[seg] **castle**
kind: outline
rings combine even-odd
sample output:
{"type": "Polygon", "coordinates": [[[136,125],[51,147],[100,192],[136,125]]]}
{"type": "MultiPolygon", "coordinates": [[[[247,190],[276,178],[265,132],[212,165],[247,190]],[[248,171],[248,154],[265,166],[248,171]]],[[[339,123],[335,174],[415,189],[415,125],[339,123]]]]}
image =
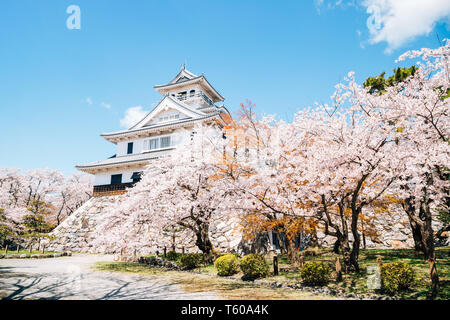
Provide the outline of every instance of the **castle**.
{"type": "Polygon", "coordinates": [[[229,116],[229,112],[223,104],[224,98],[208,81],[203,74],[198,76],[187,70],[183,63],[180,72],[167,84],[153,86],[163,97],[154,108],[143,118],[130,128],[126,130],[101,134],[104,139],[116,145],[116,152],[112,157],[99,161],[75,166],[79,170],[94,175],[94,196],[111,195],[123,193],[129,187],[140,180],[140,175],[144,168],[151,160],[167,154],[179,144],[197,123],[208,123],[215,122],[220,124],[223,120],[223,115],[229,116]]]}

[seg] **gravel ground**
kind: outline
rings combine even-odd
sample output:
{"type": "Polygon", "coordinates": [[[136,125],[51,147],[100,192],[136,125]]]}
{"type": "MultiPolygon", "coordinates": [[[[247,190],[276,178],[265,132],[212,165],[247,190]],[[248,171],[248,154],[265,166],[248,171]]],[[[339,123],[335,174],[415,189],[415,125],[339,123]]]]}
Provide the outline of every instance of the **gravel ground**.
{"type": "Polygon", "coordinates": [[[144,299],[149,300],[179,300],[188,299],[199,300],[222,299],[217,295],[211,292],[199,293],[186,293],[178,286],[170,283],[164,279],[156,280],[136,275],[98,271],[90,269],[97,261],[112,261],[114,257],[105,255],[86,255],[79,254],[69,257],[41,259],[0,259],[0,299],[38,299],[115,300],[119,299],[136,300],[144,299]]]}

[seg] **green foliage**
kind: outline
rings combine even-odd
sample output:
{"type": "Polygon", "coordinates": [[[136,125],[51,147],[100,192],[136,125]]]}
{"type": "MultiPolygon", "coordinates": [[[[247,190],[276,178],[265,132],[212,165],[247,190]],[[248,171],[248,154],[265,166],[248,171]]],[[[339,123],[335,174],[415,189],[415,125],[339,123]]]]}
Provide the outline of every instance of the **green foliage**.
{"type": "Polygon", "coordinates": [[[49,233],[55,227],[46,221],[45,217],[51,213],[49,206],[45,202],[36,200],[31,202],[27,209],[31,213],[23,217],[22,224],[25,228],[25,236],[30,237],[35,237],[39,238],[41,234],[49,233]]]}
{"type": "Polygon", "coordinates": [[[203,255],[198,253],[189,253],[181,256],[180,262],[183,268],[188,270],[193,269],[197,267],[202,263],[203,255]]]}
{"type": "Polygon", "coordinates": [[[411,266],[407,263],[401,262],[390,262],[382,265],[381,270],[382,286],[385,291],[389,293],[393,294],[410,289],[414,286],[415,280],[416,278],[415,273],[411,266]]]}
{"type": "Polygon", "coordinates": [[[240,269],[244,273],[244,277],[251,280],[259,278],[262,278],[267,276],[269,272],[269,266],[262,255],[256,254],[248,254],[242,258],[239,264],[240,269]]]}
{"type": "Polygon", "coordinates": [[[301,271],[301,277],[304,283],[311,285],[326,285],[329,281],[330,273],[330,269],[328,265],[321,261],[312,261],[310,262],[306,262],[303,267],[301,271]]]}
{"type": "Polygon", "coordinates": [[[174,252],[176,251],[168,251],[166,255],[166,259],[170,261],[174,261],[178,260],[178,258],[182,255],[179,253],[174,252]]]}
{"type": "Polygon", "coordinates": [[[381,73],[378,77],[368,77],[363,84],[365,88],[369,88],[369,92],[372,94],[382,94],[386,92],[386,88],[389,87],[394,86],[403,81],[409,77],[414,75],[417,69],[414,65],[409,68],[400,68],[392,69],[394,74],[387,79],[385,77],[385,72],[381,73]]]}
{"type": "Polygon", "coordinates": [[[11,228],[12,227],[8,226],[6,217],[4,213],[4,209],[0,208],[0,243],[3,247],[4,246],[6,241],[11,238],[15,236],[15,234],[11,228]]]}
{"type": "Polygon", "coordinates": [[[52,229],[52,225],[48,224],[45,220],[43,216],[39,214],[32,214],[24,216],[22,223],[28,230],[27,234],[49,233],[52,229]]]}
{"type": "Polygon", "coordinates": [[[234,274],[238,272],[239,264],[239,260],[235,254],[226,254],[216,259],[215,264],[215,266],[217,270],[217,274],[220,276],[229,276],[234,274]]]}
{"type": "Polygon", "coordinates": [[[439,215],[438,219],[444,224],[442,225],[446,225],[450,224],[450,213],[449,211],[444,209],[439,209],[441,210],[438,210],[439,215]]]}
{"type": "Polygon", "coordinates": [[[376,77],[368,77],[364,83],[363,84],[365,88],[370,88],[369,91],[372,94],[377,93],[381,94],[385,92],[386,82],[385,75],[385,71],[378,76],[376,77]]]}

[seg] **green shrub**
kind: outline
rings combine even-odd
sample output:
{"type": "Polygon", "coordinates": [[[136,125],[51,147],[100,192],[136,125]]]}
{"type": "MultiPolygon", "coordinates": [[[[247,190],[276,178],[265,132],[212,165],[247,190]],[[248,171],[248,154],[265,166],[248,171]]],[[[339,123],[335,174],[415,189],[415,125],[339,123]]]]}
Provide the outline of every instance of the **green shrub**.
{"type": "Polygon", "coordinates": [[[202,254],[196,253],[187,253],[189,254],[182,255],[180,260],[181,266],[185,269],[189,269],[187,270],[193,269],[199,266],[200,266],[201,262],[202,262],[203,258],[202,254]]]}
{"type": "Polygon", "coordinates": [[[217,274],[220,276],[229,276],[234,274],[238,272],[239,262],[238,257],[234,254],[228,254],[218,257],[215,262],[215,266],[217,270],[217,274]]]}
{"type": "Polygon", "coordinates": [[[329,283],[330,270],[329,266],[323,262],[319,261],[312,261],[310,262],[306,262],[303,267],[301,271],[301,277],[304,283],[311,285],[323,285],[329,283]]]}
{"type": "Polygon", "coordinates": [[[157,258],[154,256],[150,256],[146,258],[144,258],[147,263],[147,264],[152,265],[156,265],[157,263],[157,258]]]}
{"type": "Polygon", "coordinates": [[[181,254],[177,253],[174,251],[168,251],[166,255],[166,259],[170,261],[174,261],[178,260],[178,259],[181,254]]]}
{"type": "Polygon", "coordinates": [[[256,254],[248,254],[242,258],[239,264],[240,269],[244,273],[244,277],[251,280],[268,276],[269,266],[262,255],[256,254]]]}
{"type": "Polygon", "coordinates": [[[386,263],[381,266],[381,274],[382,284],[383,290],[389,293],[394,294],[411,288],[414,286],[415,278],[415,273],[411,266],[407,263],[401,262],[392,262],[390,263],[386,263]]]}

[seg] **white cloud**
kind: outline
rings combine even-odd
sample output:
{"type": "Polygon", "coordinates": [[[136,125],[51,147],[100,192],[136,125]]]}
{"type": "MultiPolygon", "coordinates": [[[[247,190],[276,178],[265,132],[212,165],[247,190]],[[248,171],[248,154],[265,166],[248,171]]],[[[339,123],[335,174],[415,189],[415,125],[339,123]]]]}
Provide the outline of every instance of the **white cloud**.
{"type": "Polygon", "coordinates": [[[356,0],[327,0],[327,3],[323,0],[314,0],[313,2],[316,9],[319,14],[322,7],[326,7],[326,9],[330,9],[331,10],[336,8],[339,7],[343,8],[348,7],[356,7],[356,0]]]}
{"type": "Polygon", "coordinates": [[[436,22],[445,20],[448,22],[450,18],[450,0],[366,0],[361,4],[366,8],[366,12],[370,15],[366,22],[371,36],[368,42],[373,43],[387,42],[388,46],[386,52],[390,52],[418,36],[427,35],[433,30],[436,22]]]}
{"type": "Polygon", "coordinates": [[[323,4],[324,0],[314,0],[314,4],[317,6],[321,6],[323,4]]]}
{"type": "Polygon", "coordinates": [[[134,106],[136,107],[131,107],[126,110],[125,112],[125,116],[121,119],[120,120],[120,126],[126,128],[130,128],[144,118],[147,114],[147,112],[143,110],[143,106],[134,106]]]}
{"type": "Polygon", "coordinates": [[[101,106],[107,109],[110,109],[111,107],[111,105],[104,102],[101,102],[101,106]]]}
{"type": "Polygon", "coordinates": [[[92,99],[88,97],[84,100],[90,105],[94,104],[93,103],[92,99]]]}
{"type": "Polygon", "coordinates": [[[320,9],[324,1],[325,0],[314,0],[314,4],[318,13],[319,15],[320,13],[320,9]]]}

